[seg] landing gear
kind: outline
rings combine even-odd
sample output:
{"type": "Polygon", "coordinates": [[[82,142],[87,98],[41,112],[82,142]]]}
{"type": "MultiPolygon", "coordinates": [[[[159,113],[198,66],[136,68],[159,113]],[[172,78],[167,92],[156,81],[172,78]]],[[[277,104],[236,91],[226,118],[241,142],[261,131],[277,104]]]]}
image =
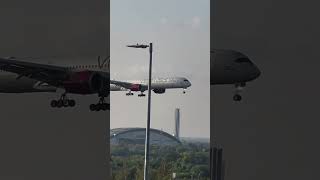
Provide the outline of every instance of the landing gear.
{"type": "Polygon", "coordinates": [[[233,100],[236,101],[241,101],[242,97],[241,95],[237,94],[236,93],[233,97],[233,100]]]}
{"type": "Polygon", "coordinates": [[[142,91],[139,95],[138,93],[138,97],[143,97],[147,95],[143,94],[143,92],[142,91]]]}
{"type": "Polygon", "coordinates": [[[127,93],[125,94],[128,96],[132,96],[134,94],[130,91],[127,93]]]}
{"type": "Polygon", "coordinates": [[[64,107],[74,107],[76,103],[75,100],[71,99],[68,99],[66,95],[66,93],[63,93],[60,98],[59,100],[52,100],[50,104],[51,106],[51,107],[55,108],[55,107],[59,108],[64,107]]]}
{"type": "Polygon", "coordinates": [[[69,100],[68,99],[68,104],[70,107],[74,107],[76,103],[75,100],[71,100],[73,99],[69,100]]]}
{"type": "Polygon", "coordinates": [[[240,94],[243,90],[246,85],[246,83],[244,82],[240,82],[242,83],[235,84],[236,92],[235,90],[235,95],[233,96],[233,100],[236,101],[241,101],[242,97],[240,94]]]}
{"type": "Polygon", "coordinates": [[[186,92],[186,89],[183,89],[183,94],[187,93],[186,92]]]}
{"type": "Polygon", "coordinates": [[[91,104],[89,107],[91,111],[100,111],[101,110],[105,111],[109,109],[110,109],[110,105],[106,103],[99,103],[97,104],[91,104]]]}
{"type": "Polygon", "coordinates": [[[105,103],[104,97],[100,97],[100,99],[98,103],[96,104],[91,104],[89,107],[90,110],[93,111],[98,111],[102,110],[105,111],[109,109],[110,109],[110,104],[105,103]]]}

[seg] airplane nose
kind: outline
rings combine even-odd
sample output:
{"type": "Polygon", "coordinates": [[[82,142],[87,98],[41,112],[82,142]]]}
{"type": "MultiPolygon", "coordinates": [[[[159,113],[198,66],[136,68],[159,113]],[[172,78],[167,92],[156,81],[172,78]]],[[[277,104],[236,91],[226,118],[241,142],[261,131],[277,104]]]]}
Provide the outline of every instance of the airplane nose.
{"type": "Polygon", "coordinates": [[[254,79],[258,78],[261,74],[261,72],[259,68],[258,68],[255,64],[254,69],[255,67],[253,75],[254,79]]]}
{"type": "Polygon", "coordinates": [[[256,65],[252,63],[250,67],[247,71],[245,81],[251,81],[256,79],[261,75],[261,71],[260,70],[256,65]]]}

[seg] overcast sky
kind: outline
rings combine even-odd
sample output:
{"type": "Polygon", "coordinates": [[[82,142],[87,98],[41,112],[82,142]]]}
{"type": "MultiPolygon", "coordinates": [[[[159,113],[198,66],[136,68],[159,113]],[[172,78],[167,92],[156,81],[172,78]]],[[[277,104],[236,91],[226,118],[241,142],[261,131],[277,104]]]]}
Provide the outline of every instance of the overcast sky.
{"type": "MultiPolygon", "coordinates": [[[[172,134],[174,127],[174,111],[177,107],[181,109],[181,136],[205,137],[209,137],[210,133],[210,107],[210,94],[209,79],[210,71],[209,67],[210,35],[210,13],[209,0],[164,0],[160,1],[154,0],[111,0],[111,22],[110,26],[111,46],[111,79],[123,80],[143,79],[148,77],[148,63],[149,57],[148,50],[126,48],[127,44],[145,43],[154,42],[153,69],[153,77],[159,77],[182,76],[188,78],[193,85],[188,89],[186,94],[182,94],[182,89],[173,90],[169,90],[164,94],[156,94],[152,93],[152,116],[151,127],[164,130],[172,134]]],[[[110,124],[111,128],[126,127],[145,127],[147,107],[147,97],[141,98],[136,96],[129,97],[125,96],[125,92],[111,92],[111,120],[110,124]]]]}

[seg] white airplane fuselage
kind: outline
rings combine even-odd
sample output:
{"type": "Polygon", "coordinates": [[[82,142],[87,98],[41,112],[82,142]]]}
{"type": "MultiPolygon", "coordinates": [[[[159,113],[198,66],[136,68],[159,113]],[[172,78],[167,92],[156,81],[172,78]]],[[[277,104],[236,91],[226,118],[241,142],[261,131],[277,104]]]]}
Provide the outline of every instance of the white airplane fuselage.
{"type": "MultiPolygon", "coordinates": [[[[152,79],[151,84],[151,89],[154,90],[177,89],[177,88],[186,89],[191,86],[191,83],[186,78],[182,77],[171,77],[169,78],[156,78],[152,79]]],[[[123,82],[126,82],[134,84],[140,84],[146,86],[148,86],[148,80],[130,80],[126,81],[123,82]]],[[[120,86],[112,84],[110,84],[110,91],[128,91],[129,89],[124,88],[120,86]]],[[[143,90],[147,90],[147,87],[146,89],[143,90]]]]}

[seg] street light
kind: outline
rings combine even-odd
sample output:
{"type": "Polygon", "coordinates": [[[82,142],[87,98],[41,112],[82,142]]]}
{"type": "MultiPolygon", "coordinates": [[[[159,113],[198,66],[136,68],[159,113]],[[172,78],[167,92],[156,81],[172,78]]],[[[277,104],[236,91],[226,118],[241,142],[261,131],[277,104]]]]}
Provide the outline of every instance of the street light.
{"type": "Polygon", "coordinates": [[[150,132],[150,123],[151,105],[151,87],[152,69],[152,55],[153,47],[151,42],[149,45],[138,44],[134,45],[127,45],[127,47],[137,48],[141,48],[145,49],[145,48],[149,47],[150,60],[149,65],[149,72],[148,91],[148,102],[147,121],[146,130],[145,147],[145,152],[144,171],[144,180],[148,180],[149,178],[148,174],[149,162],[149,150],[150,132]]]}

